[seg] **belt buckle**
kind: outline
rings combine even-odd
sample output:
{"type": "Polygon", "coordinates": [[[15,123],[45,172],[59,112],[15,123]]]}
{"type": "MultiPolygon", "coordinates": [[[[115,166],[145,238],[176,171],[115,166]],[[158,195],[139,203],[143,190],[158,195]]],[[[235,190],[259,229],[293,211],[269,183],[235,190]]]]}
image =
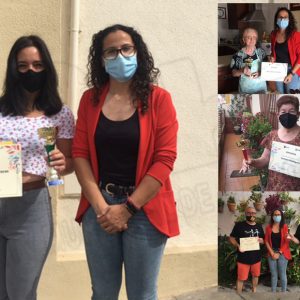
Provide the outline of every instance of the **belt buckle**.
{"type": "Polygon", "coordinates": [[[111,192],[110,193],[109,188],[110,186],[114,186],[114,184],[112,183],[108,183],[107,185],[106,183],[105,190],[110,196],[113,196],[115,194],[111,192]]]}

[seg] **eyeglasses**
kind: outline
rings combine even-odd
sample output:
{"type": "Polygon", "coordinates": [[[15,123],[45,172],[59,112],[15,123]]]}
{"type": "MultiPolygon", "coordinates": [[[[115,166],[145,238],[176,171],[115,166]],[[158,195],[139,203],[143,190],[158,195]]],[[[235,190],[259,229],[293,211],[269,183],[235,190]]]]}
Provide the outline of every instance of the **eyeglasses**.
{"type": "Polygon", "coordinates": [[[252,215],[256,215],[256,212],[247,212],[246,215],[248,216],[252,215]]]}
{"type": "Polygon", "coordinates": [[[135,46],[131,45],[124,45],[126,46],[122,46],[120,49],[114,48],[109,48],[103,51],[103,58],[107,60],[112,60],[116,59],[119,53],[121,53],[123,57],[131,57],[135,55],[136,51],[135,46]]]}

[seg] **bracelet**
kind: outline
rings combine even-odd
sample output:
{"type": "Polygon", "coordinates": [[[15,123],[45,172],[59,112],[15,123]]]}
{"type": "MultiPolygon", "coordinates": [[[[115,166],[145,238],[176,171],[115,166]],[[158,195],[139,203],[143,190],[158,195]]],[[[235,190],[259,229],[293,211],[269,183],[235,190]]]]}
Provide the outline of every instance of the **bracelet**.
{"type": "Polygon", "coordinates": [[[128,211],[132,216],[136,214],[137,213],[139,209],[133,204],[131,199],[132,198],[128,197],[126,202],[125,203],[126,208],[128,211]]]}

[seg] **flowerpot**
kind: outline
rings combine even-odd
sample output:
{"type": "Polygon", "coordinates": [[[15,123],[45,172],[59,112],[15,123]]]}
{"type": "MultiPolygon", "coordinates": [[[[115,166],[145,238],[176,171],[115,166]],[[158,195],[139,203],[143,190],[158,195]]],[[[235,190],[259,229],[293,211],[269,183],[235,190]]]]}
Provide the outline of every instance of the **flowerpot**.
{"type": "Polygon", "coordinates": [[[224,204],[220,205],[218,205],[218,213],[223,213],[224,209],[224,204]]]}
{"type": "Polygon", "coordinates": [[[230,212],[235,212],[236,207],[236,203],[227,203],[227,206],[230,212]]]}
{"type": "Polygon", "coordinates": [[[255,201],[254,206],[257,211],[261,211],[264,205],[264,203],[262,202],[256,202],[255,201]]]}
{"type": "Polygon", "coordinates": [[[239,204],[241,208],[243,211],[247,208],[248,204],[247,202],[242,202],[239,204]]]}

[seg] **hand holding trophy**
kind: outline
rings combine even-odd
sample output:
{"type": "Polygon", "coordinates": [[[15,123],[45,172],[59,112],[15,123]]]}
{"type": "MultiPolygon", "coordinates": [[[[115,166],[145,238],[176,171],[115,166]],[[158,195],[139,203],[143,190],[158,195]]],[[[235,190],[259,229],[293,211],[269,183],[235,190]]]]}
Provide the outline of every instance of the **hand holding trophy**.
{"type": "MultiPolygon", "coordinates": [[[[242,149],[243,156],[245,161],[248,162],[250,160],[248,152],[248,150],[250,142],[248,139],[241,138],[241,140],[240,141],[236,143],[239,148],[243,148],[242,149]]],[[[247,166],[247,170],[244,170],[244,172],[251,172],[250,170],[250,166],[247,166]]]]}
{"type": "MultiPolygon", "coordinates": [[[[50,162],[51,161],[49,153],[55,149],[56,135],[56,128],[54,127],[46,127],[38,129],[38,131],[40,138],[44,139],[45,143],[44,147],[47,153],[48,158],[48,162],[50,162]]],[[[59,176],[57,172],[54,167],[49,167],[47,179],[47,182],[48,186],[53,186],[62,185],[64,182],[59,176]]]]}

